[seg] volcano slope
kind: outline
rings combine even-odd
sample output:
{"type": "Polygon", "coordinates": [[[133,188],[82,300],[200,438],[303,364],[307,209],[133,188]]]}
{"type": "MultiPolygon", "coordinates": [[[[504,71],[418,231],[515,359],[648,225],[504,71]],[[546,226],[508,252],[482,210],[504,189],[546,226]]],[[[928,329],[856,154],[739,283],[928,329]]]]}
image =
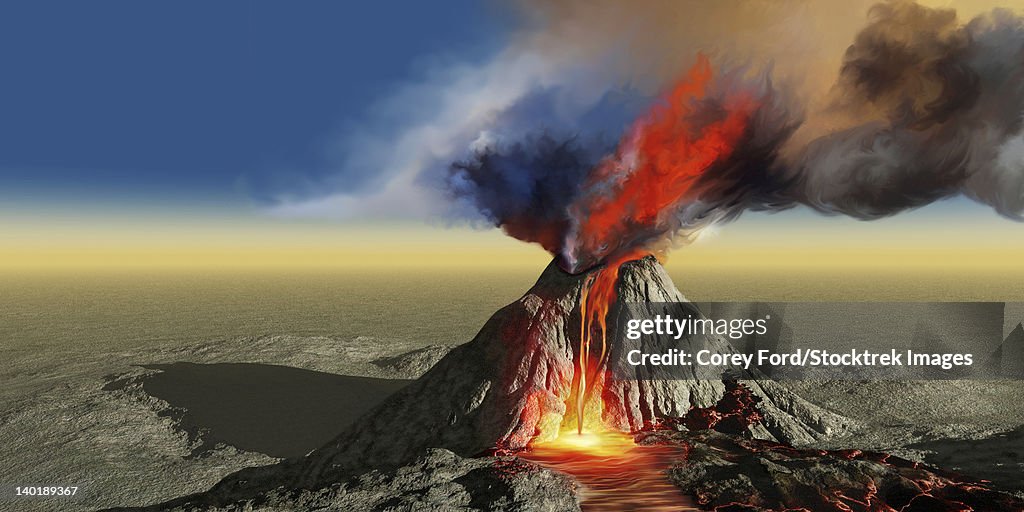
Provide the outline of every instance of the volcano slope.
{"type": "MultiPolygon", "coordinates": [[[[572,510],[580,503],[573,480],[510,455],[536,440],[557,435],[573,417],[570,405],[581,335],[580,303],[589,275],[570,275],[552,262],[525,296],[495,313],[472,341],[453,350],[424,375],[376,407],[328,444],[304,457],[231,474],[208,491],[150,507],[155,510],[190,510],[246,508],[301,509],[324,507],[332,509],[426,510],[441,505],[456,509],[524,510],[572,510]]],[[[856,429],[856,423],[815,406],[774,383],[751,374],[730,375],[729,379],[654,380],[641,373],[630,379],[619,379],[602,366],[599,390],[601,423],[618,431],[640,433],[668,429],[672,432],[701,431],[717,425],[707,417],[745,414],[747,418],[729,424],[728,435],[786,446],[806,445],[856,429]]],[[[653,303],[679,303],[679,307],[689,307],[660,264],[651,256],[622,264],[616,286],[616,300],[609,311],[609,332],[625,307],[655,307],[653,303]]],[[[710,334],[684,338],[687,350],[735,351],[724,339],[710,334]]],[[[697,487],[704,469],[675,480],[687,494],[697,487]]],[[[854,479],[852,485],[870,489],[875,480],[854,479]]],[[[702,503],[722,505],[707,488],[702,503]]],[[[688,446],[676,434],[660,437],[688,446]]],[[[675,339],[655,340],[666,346],[679,346],[675,339]]],[[[612,343],[608,360],[614,360],[619,347],[612,343]]],[[[763,458],[748,457],[752,464],[762,464],[763,458]]]]}
{"type": "MultiPolygon", "coordinates": [[[[442,447],[468,457],[496,447],[513,450],[524,448],[535,436],[555,432],[572,413],[568,409],[580,335],[580,298],[586,275],[569,275],[552,262],[524,297],[495,313],[472,342],[456,348],[416,382],[382,404],[354,427],[309,457],[301,484],[311,484],[335,477],[337,471],[398,464],[411,459],[428,447],[442,447]]],[[[645,380],[641,374],[637,380],[617,380],[608,372],[601,372],[607,380],[603,385],[603,423],[623,432],[638,431],[665,418],[684,416],[691,408],[712,406],[725,394],[725,384],[720,380],[645,380]]],[[[752,381],[748,384],[761,399],[763,422],[754,433],[755,437],[803,445],[849,428],[851,422],[814,406],[768,381],[752,381]]],[[[624,304],[686,303],[663,268],[652,256],[623,264],[617,285],[618,299],[609,312],[609,318],[618,318],[624,304]]],[[[735,350],[723,339],[714,335],[687,339],[690,350],[708,349],[726,354],[735,350]]],[[[611,345],[609,360],[615,360],[617,346],[611,345]]],[[[675,340],[664,339],[665,346],[675,346],[675,340]]]]}

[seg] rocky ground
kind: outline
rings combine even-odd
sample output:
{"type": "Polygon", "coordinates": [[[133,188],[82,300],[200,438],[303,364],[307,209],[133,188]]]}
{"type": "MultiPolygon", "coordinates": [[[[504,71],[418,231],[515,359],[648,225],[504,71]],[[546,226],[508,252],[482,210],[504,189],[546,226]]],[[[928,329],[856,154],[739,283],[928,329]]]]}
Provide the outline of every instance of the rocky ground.
{"type": "MultiPolygon", "coordinates": [[[[245,425],[270,424],[267,430],[255,432],[256,439],[277,436],[282,442],[263,451],[268,452],[301,446],[314,410],[298,417],[288,404],[303,403],[300,398],[334,383],[336,397],[351,395],[350,381],[337,382],[336,377],[347,376],[378,380],[393,387],[418,376],[449,349],[396,344],[387,346],[372,338],[343,339],[324,337],[271,336],[214,341],[202,344],[106,354],[36,355],[5,361],[0,376],[0,452],[0,511],[90,510],[119,505],[144,505],[203,490],[240,468],[275,463],[280,458],[240,446],[254,435],[245,425]],[[279,392],[276,403],[257,420],[244,407],[266,403],[262,396],[253,396],[250,392],[269,373],[294,380],[293,368],[308,372],[279,392]],[[79,495],[73,499],[11,498],[14,485],[79,485],[79,495]],[[180,387],[198,391],[196,395],[209,397],[208,402],[172,403],[180,398],[152,387],[162,375],[176,378],[180,387]],[[239,409],[236,420],[211,428],[184,407],[194,403],[212,410],[239,409]],[[216,365],[248,363],[251,379],[242,374],[236,379],[198,379],[204,374],[224,373],[216,365]],[[181,362],[208,369],[193,376],[181,371],[181,362]],[[178,365],[170,369],[157,366],[178,365]]],[[[343,425],[384,396],[368,392],[357,408],[326,404],[319,412],[334,411],[334,422],[343,425]]]]}
{"type": "Polygon", "coordinates": [[[398,468],[386,471],[373,470],[344,481],[313,490],[277,488],[243,500],[221,504],[193,501],[187,496],[153,509],[171,512],[199,511],[212,512],[246,510],[332,510],[355,511],[408,511],[412,512],[444,510],[453,512],[479,510],[531,512],[535,511],[566,512],[580,509],[579,487],[571,477],[521,460],[514,456],[466,458],[444,449],[428,449],[416,460],[398,468]]]}
{"type": "MultiPolygon", "coordinates": [[[[166,349],[77,357],[72,352],[63,361],[41,356],[5,362],[0,405],[0,481],[5,487],[0,510],[93,510],[106,507],[147,505],[204,490],[238,469],[277,462],[281,457],[237,446],[254,433],[234,424],[209,426],[153,383],[162,375],[178,376],[181,387],[206,374],[201,371],[184,372],[175,363],[192,363],[220,374],[218,364],[249,363],[251,371],[289,378],[295,376],[280,367],[305,370],[292,392],[309,393],[311,387],[328,389],[338,375],[371,379],[396,386],[421,374],[448,351],[447,347],[419,347],[414,344],[382,346],[378,340],[275,336],[229,340],[166,349]],[[72,500],[10,498],[10,485],[68,484],[81,486],[81,495],[72,500]]],[[[943,464],[973,477],[991,479],[996,487],[1021,491],[1018,475],[1024,470],[1024,438],[1017,429],[1024,423],[1024,384],[1017,382],[870,382],[788,383],[793,392],[824,408],[862,422],[863,428],[849,436],[821,441],[821,448],[855,448],[891,451],[903,457],[943,464]]],[[[370,472],[354,481],[300,497],[286,497],[319,504],[357,503],[360,510],[429,509],[442,502],[454,509],[470,509],[495,500],[495,510],[515,510],[542,503],[550,510],[570,510],[578,506],[570,479],[530,465],[520,469],[515,480],[506,478],[509,461],[498,458],[467,459],[442,450],[426,451],[416,462],[389,472],[370,472]]],[[[203,385],[224,384],[225,389],[203,388],[229,402],[247,399],[234,380],[213,380],[203,385]]],[[[302,431],[309,418],[286,408],[276,417],[282,432],[302,431]]],[[[316,440],[291,440],[291,452],[316,440]]],[[[334,422],[352,421],[339,413],[334,422]]],[[[262,448],[266,452],[284,448],[276,445],[262,448]]],[[[282,393],[279,401],[288,403],[288,393],[282,393]]],[[[366,392],[366,401],[380,398],[366,392]]]]}
{"type": "Polygon", "coordinates": [[[640,443],[683,445],[686,454],[668,469],[668,478],[689,494],[701,508],[712,510],[782,511],[787,510],[843,511],[858,510],[898,510],[908,512],[943,510],[1001,511],[1024,509],[1024,497],[999,491],[991,485],[884,453],[858,450],[839,450],[799,449],[786,445],[705,430],[701,431],[657,431],[640,435],[640,443]]]}

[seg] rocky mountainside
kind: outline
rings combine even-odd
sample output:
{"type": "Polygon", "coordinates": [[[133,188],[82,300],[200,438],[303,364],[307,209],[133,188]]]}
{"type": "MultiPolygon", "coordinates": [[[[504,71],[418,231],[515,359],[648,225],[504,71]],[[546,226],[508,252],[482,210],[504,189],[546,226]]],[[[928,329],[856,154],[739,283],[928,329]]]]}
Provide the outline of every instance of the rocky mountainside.
{"type": "MultiPolygon", "coordinates": [[[[565,418],[580,331],[579,296],[586,275],[568,275],[552,262],[525,296],[494,314],[473,341],[452,351],[416,382],[392,397],[335,441],[310,455],[303,484],[310,484],[343,469],[405,463],[427,448],[442,447],[468,457],[495,448],[523,449],[539,429],[549,429],[565,418]]],[[[638,379],[617,380],[609,373],[604,386],[604,423],[624,431],[637,431],[664,418],[684,416],[692,407],[711,407],[726,393],[723,380],[646,380],[641,373],[638,379]]],[[[763,421],[754,436],[794,444],[805,444],[848,429],[850,421],[821,409],[765,379],[746,382],[760,400],[763,421]]],[[[618,283],[618,300],[608,316],[616,319],[627,303],[634,309],[654,303],[685,303],[685,299],[656,259],[649,257],[623,264],[618,283]]],[[[724,354],[735,350],[724,338],[708,335],[689,338],[689,350],[707,348],[724,354]]],[[[615,360],[617,347],[612,344],[610,360],[615,360]]],[[[661,342],[675,346],[676,342],[667,338],[661,342]]]]}
{"type": "MultiPolygon", "coordinates": [[[[525,296],[496,312],[471,342],[455,348],[417,381],[393,395],[328,444],[305,457],[266,467],[246,469],[226,478],[206,494],[178,500],[174,503],[227,503],[279,488],[320,489],[369,470],[393,470],[421,458],[430,449],[446,449],[461,457],[475,457],[498,448],[509,450],[522,449],[541,429],[557,428],[566,414],[580,334],[580,298],[587,274],[570,275],[552,262],[525,296]]],[[[605,423],[624,431],[640,430],[665,418],[680,417],[692,408],[711,407],[719,401],[727,390],[724,380],[649,380],[639,379],[617,380],[607,371],[603,391],[605,423]]],[[[806,444],[849,429],[850,421],[823,410],[766,380],[753,380],[750,375],[738,375],[759,399],[761,421],[750,428],[753,437],[795,444],[806,444]]],[[[652,256],[623,264],[617,286],[618,299],[607,317],[616,319],[625,305],[686,301],[661,266],[652,256]]],[[[701,335],[687,340],[692,351],[704,347],[724,354],[734,350],[722,337],[701,335]]],[[[617,347],[609,348],[613,359],[617,347]]]]}

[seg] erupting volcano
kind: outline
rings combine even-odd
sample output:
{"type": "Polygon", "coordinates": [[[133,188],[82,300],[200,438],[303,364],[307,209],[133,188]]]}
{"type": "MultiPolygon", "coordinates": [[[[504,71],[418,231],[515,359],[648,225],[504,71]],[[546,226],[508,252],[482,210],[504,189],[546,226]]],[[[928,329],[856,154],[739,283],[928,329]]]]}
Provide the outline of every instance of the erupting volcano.
{"type": "MultiPolygon", "coordinates": [[[[656,303],[678,303],[685,308],[685,299],[653,256],[627,261],[616,267],[599,267],[580,274],[569,274],[552,262],[529,293],[493,315],[473,341],[454,350],[414,384],[400,392],[333,445],[313,454],[310,472],[321,473],[359,461],[400,463],[426,447],[443,446],[465,456],[496,449],[513,451],[556,439],[567,433],[614,431],[626,433],[652,427],[667,418],[682,417],[693,407],[713,407],[726,392],[724,381],[616,379],[608,364],[620,355],[621,347],[607,343],[625,306],[642,307],[656,303]]],[[[844,429],[847,421],[819,409],[766,380],[748,384],[763,401],[761,407],[765,420],[756,428],[760,437],[789,442],[807,442],[844,429]]],[[[734,350],[724,339],[709,334],[685,340],[689,347],[727,353],[734,350]]],[[[676,346],[676,340],[666,339],[660,342],[676,346]]]]}
{"type": "MultiPolygon", "coordinates": [[[[1020,510],[1024,503],[975,482],[882,454],[792,448],[855,429],[858,423],[813,405],[772,381],[734,373],[717,380],[698,379],[668,380],[639,371],[633,378],[619,378],[608,366],[622,348],[605,334],[615,331],[624,308],[675,307],[674,314],[697,314],[654,257],[646,256],[578,274],[566,273],[554,260],[524,297],[498,311],[471,342],[457,347],[414,383],[393,395],[330,443],[302,458],[267,467],[247,469],[227,478],[208,492],[167,503],[163,508],[208,509],[242,503],[266,504],[345,499],[345,483],[363,472],[457,471],[471,460],[497,482],[522,492],[539,486],[550,494],[557,484],[524,460],[573,476],[576,494],[584,510],[678,510],[690,507],[724,510],[929,510],[938,503],[956,510],[1020,510]],[[431,451],[440,447],[453,453],[444,457],[431,451]]],[[[716,335],[692,335],[680,342],[689,350],[734,351],[726,340],[716,335]]],[[[559,511],[581,505],[560,503],[541,507],[559,511]]],[[[667,337],[654,340],[664,346],[680,346],[678,341],[667,337]]],[[[538,505],[524,505],[510,510],[529,510],[538,505]]]]}
{"type": "Polygon", "coordinates": [[[582,285],[579,303],[581,322],[580,343],[573,382],[573,393],[578,435],[583,433],[587,402],[591,396],[599,395],[603,376],[599,375],[608,354],[608,312],[615,299],[620,264],[643,255],[657,238],[665,236],[664,217],[676,205],[692,199],[693,190],[698,181],[715,163],[728,158],[738,140],[747,131],[747,122],[757,100],[748,92],[728,94],[719,103],[722,109],[720,116],[698,127],[692,118],[695,102],[704,100],[713,73],[706,57],[699,56],[697,63],[649,113],[635,123],[615,154],[603,160],[584,181],[582,194],[567,208],[572,222],[560,252],[565,270],[576,273],[603,261],[605,267],[587,275],[582,285]]]}
{"type": "MultiPolygon", "coordinates": [[[[395,394],[331,442],[301,459],[233,475],[193,503],[227,503],[284,489],[322,490],[370,470],[400,473],[411,463],[434,470],[454,460],[489,458],[479,469],[511,488],[523,474],[554,478],[522,460],[572,474],[585,489],[583,508],[622,507],[600,488],[612,486],[631,507],[644,502],[654,509],[677,509],[685,504],[718,510],[995,510],[1022,510],[1021,501],[964,478],[883,454],[794,448],[856,430],[859,422],[822,409],[753,370],[713,376],[691,374],[669,380],[640,365],[627,377],[610,370],[625,348],[615,341],[626,310],[705,318],[677,289],[658,260],[674,242],[691,239],[705,226],[734,219],[746,210],[780,210],[798,205],[864,219],[879,218],[960,193],[988,203],[1006,216],[1019,217],[1021,202],[992,184],[1005,183],[1013,173],[997,166],[1001,144],[1019,131],[1020,119],[1004,116],[994,105],[1008,98],[1024,106],[1023,65],[990,61],[985,50],[1003,39],[1024,42],[1024,22],[1004,13],[966,25],[908,2],[891,2],[873,10],[873,19],[846,53],[836,91],[879,119],[815,137],[781,157],[804,118],[796,98],[775,86],[768,71],[718,68],[703,54],[609,145],[546,134],[512,143],[481,137],[469,156],[451,164],[443,178],[449,195],[513,237],[543,246],[554,258],[528,293],[494,314],[471,342],[456,347],[419,379],[395,394]],[[899,32],[903,25],[921,26],[908,36],[899,32]],[[444,457],[424,454],[437,449],[449,450],[444,457]]],[[[730,354],[737,352],[725,337],[701,333],[678,338],[651,336],[649,348],[730,354]]]]}

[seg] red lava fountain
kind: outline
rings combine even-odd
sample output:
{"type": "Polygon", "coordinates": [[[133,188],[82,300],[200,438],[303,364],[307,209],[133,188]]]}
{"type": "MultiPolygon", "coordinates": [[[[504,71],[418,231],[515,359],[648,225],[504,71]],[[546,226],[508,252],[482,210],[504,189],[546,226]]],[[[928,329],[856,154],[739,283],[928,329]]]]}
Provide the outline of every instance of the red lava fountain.
{"type": "Polygon", "coordinates": [[[713,71],[707,56],[699,55],[696,64],[645,115],[638,119],[620,142],[615,154],[603,160],[593,171],[584,187],[587,191],[570,206],[570,214],[577,224],[567,243],[566,258],[572,268],[581,270],[589,263],[616,258],[620,254],[655,241],[644,239],[652,232],[667,234],[653,228],[666,224],[666,216],[672,215],[676,206],[697,198],[699,181],[715,168],[715,164],[729,158],[748,129],[750,119],[760,103],[753,91],[728,92],[724,98],[714,97],[722,108],[710,119],[696,107],[717,93],[712,90],[713,71]]]}

